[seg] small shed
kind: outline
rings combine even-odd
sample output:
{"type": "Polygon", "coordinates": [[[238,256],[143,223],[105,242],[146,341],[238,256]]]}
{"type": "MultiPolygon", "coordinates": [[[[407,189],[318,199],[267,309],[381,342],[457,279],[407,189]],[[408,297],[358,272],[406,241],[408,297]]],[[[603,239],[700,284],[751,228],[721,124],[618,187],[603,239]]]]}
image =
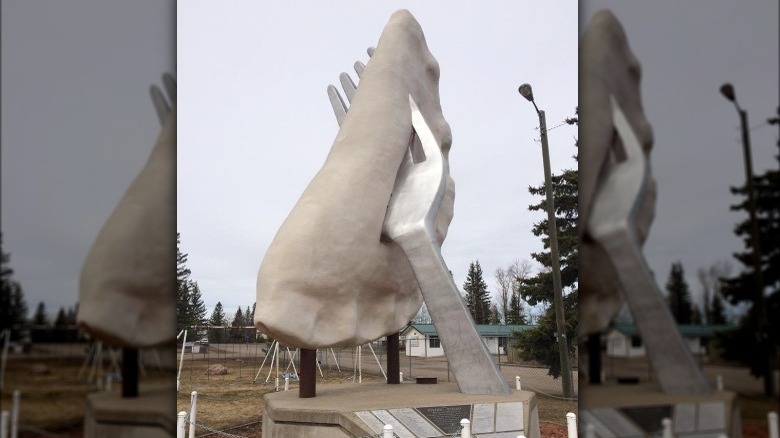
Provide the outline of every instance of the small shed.
{"type": "MultiPolygon", "coordinates": [[[[406,356],[425,357],[433,357],[444,356],[444,352],[436,330],[433,324],[411,324],[400,332],[401,338],[401,342],[405,345],[406,356]]],[[[513,332],[526,330],[536,327],[531,325],[498,325],[478,324],[476,327],[478,332],[491,354],[499,354],[499,348],[502,355],[506,354],[506,349],[513,332]]]]}
{"type": "MultiPolygon", "coordinates": [[[[638,330],[633,324],[621,323],[615,323],[607,332],[606,338],[607,342],[607,355],[613,357],[622,357],[626,358],[639,357],[644,357],[646,353],[644,344],[638,330]]],[[[678,327],[688,347],[693,354],[698,355],[702,355],[707,354],[711,339],[719,332],[734,329],[735,327],[731,325],[710,325],[706,324],[698,325],[689,324],[687,325],[679,325],[678,327]]]]}

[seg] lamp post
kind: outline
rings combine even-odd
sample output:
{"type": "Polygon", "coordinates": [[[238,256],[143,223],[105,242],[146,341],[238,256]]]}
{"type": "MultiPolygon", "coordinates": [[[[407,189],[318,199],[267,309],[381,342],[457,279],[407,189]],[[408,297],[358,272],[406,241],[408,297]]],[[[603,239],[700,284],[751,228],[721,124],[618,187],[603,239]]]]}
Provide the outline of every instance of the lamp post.
{"type": "Polygon", "coordinates": [[[546,192],[548,223],[548,231],[550,242],[554,303],[556,318],[556,326],[561,368],[563,392],[566,397],[573,398],[573,389],[570,362],[569,364],[568,346],[565,329],[565,321],[562,292],[555,211],[551,178],[550,164],[546,125],[545,112],[539,110],[534,100],[531,86],[526,83],[519,87],[520,94],[533,104],[539,118],[542,147],[546,192]]]}
{"type": "Polygon", "coordinates": [[[756,210],[751,153],[747,114],[746,110],[742,109],[737,102],[732,84],[726,83],[720,87],[721,94],[733,103],[739,114],[741,127],[744,159],[745,170],[747,182],[749,216],[751,224],[752,256],[754,275],[755,292],[756,296],[755,307],[757,315],[757,335],[759,346],[759,354],[763,363],[764,371],[764,390],[766,395],[771,397],[774,393],[773,376],[773,371],[771,367],[771,356],[768,348],[766,328],[767,318],[763,290],[764,286],[761,259],[761,254],[758,224],[756,214],[756,210]]]}

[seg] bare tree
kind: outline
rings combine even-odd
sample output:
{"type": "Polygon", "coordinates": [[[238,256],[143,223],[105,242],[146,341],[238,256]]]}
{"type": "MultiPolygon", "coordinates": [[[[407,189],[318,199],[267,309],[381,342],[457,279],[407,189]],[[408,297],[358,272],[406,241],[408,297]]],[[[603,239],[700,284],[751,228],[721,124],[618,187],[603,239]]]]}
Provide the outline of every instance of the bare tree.
{"type": "MultiPolygon", "coordinates": [[[[532,271],[532,265],[530,261],[526,259],[522,260],[516,259],[505,268],[501,267],[497,268],[495,272],[496,282],[498,286],[498,290],[496,294],[496,300],[501,320],[506,324],[510,318],[507,318],[507,314],[512,311],[511,301],[518,292],[517,286],[519,281],[528,277],[532,271]]],[[[519,304],[519,296],[516,298],[519,304]]]]}
{"type": "Polygon", "coordinates": [[[698,277],[701,284],[703,295],[704,322],[710,323],[712,310],[711,305],[714,298],[722,299],[721,292],[721,278],[724,278],[731,274],[732,266],[728,260],[721,260],[710,265],[707,269],[703,268],[699,268],[697,272],[698,277]]]}

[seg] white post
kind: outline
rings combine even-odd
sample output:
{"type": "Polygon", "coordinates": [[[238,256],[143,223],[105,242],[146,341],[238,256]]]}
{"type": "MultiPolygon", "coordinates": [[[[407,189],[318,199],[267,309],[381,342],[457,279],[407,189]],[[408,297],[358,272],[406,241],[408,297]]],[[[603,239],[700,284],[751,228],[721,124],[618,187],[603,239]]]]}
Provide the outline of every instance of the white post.
{"type": "Polygon", "coordinates": [[[460,421],[461,429],[461,438],[471,438],[470,420],[464,418],[460,421]]]}
{"type": "Polygon", "coordinates": [[[577,431],[577,424],[576,415],[572,412],[566,413],[567,422],[567,426],[568,438],[578,438],[577,431]]]}
{"type": "Polygon", "coordinates": [[[112,390],[112,386],[113,376],[112,374],[107,374],[106,377],[106,391],[109,392],[112,390]]]}
{"type": "Polygon", "coordinates": [[[383,368],[381,363],[377,357],[373,348],[370,342],[369,341],[368,345],[375,360],[379,367],[382,374],[385,379],[386,380],[387,380],[387,376],[383,368]]]}
{"type": "Polygon", "coordinates": [[[672,428],[672,422],[670,418],[663,418],[662,421],[662,438],[675,438],[673,437],[672,428]]]}
{"type": "Polygon", "coordinates": [[[186,424],[186,411],[180,411],[177,416],[176,438],[185,438],[186,424]]]}
{"type": "Polygon", "coordinates": [[[520,376],[516,376],[515,379],[516,386],[516,390],[522,390],[520,376]]]}
{"type": "Polygon", "coordinates": [[[18,438],[18,424],[19,420],[20,400],[20,390],[14,390],[12,397],[12,406],[10,422],[10,438],[18,438]]]}
{"type": "Polygon", "coordinates": [[[358,364],[359,376],[358,383],[362,383],[362,346],[358,346],[358,364]]]}
{"type": "Polygon", "coordinates": [[[780,430],[779,432],[780,427],[778,424],[778,413],[773,411],[768,413],[767,416],[768,420],[769,438],[780,438],[780,430]]]}
{"type": "Polygon", "coordinates": [[[187,329],[183,330],[184,335],[183,339],[182,350],[181,354],[179,367],[177,375],[177,394],[179,390],[181,373],[183,362],[183,358],[185,350],[185,346],[187,337],[187,329]]]}
{"type": "Polygon", "coordinates": [[[596,437],[595,432],[595,426],[592,424],[586,424],[585,429],[585,438],[594,438],[596,437]]]}
{"type": "Polygon", "coordinates": [[[195,432],[196,428],[195,424],[196,420],[196,413],[197,395],[197,391],[191,391],[191,408],[189,418],[189,438],[195,438],[195,432]]]}
{"type": "MultiPolygon", "coordinates": [[[[275,385],[275,389],[278,393],[279,389],[279,345],[278,341],[277,341],[275,353],[275,362],[276,370],[275,385]]],[[[193,438],[195,437],[191,437],[189,438],[193,438]]]]}
{"type": "Polygon", "coordinates": [[[386,424],[383,428],[383,433],[382,437],[385,438],[393,438],[394,434],[392,425],[388,424],[386,424]]]}
{"type": "Polygon", "coordinates": [[[398,381],[403,382],[404,378],[403,372],[401,372],[403,371],[399,372],[400,377],[399,378],[400,380],[398,381]]]}
{"type": "Polygon", "coordinates": [[[724,389],[723,376],[721,375],[717,375],[716,380],[716,384],[718,392],[719,391],[723,391],[724,389]]]}
{"type": "Polygon", "coordinates": [[[9,411],[5,410],[0,413],[0,438],[8,438],[9,418],[10,416],[9,411]]]}
{"type": "Polygon", "coordinates": [[[289,376],[285,376],[284,381],[284,391],[288,391],[289,389],[289,376]]]}
{"type": "Polygon", "coordinates": [[[519,435],[518,434],[517,438],[526,438],[525,435],[521,435],[523,434],[519,435]]]}

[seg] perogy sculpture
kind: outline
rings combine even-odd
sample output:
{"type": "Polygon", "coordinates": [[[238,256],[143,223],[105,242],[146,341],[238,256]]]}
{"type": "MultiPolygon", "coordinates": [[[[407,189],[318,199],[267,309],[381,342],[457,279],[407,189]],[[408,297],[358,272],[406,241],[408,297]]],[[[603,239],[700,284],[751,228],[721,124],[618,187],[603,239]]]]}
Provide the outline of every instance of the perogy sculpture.
{"type": "Polygon", "coordinates": [[[176,160],[176,134],[175,83],[172,76],[166,74],[163,78],[173,109],[166,101],[157,86],[152,88],[152,98],[162,125],[162,130],[147,163],[132,183],[99,233],[83,265],[80,278],[79,310],[77,317],[78,324],[85,332],[111,346],[129,348],[147,348],[170,343],[175,339],[176,247],[176,213],[175,190],[176,160]]]}
{"type": "Polygon", "coordinates": [[[580,48],[580,199],[580,335],[586,335],[603,330],[625,299],[646,347],[647,353],[662,390],[668,393],[708,393],[710,388],[683,339],[645,260],[642,250],[654,214],[655,184],[651,174],[649,154],[652,144],[652,131],[644,115],[639,88],[640,72],[639,63],[631,51],[622,26],[609,11],[599,11],[584,32],[580,48]]]}
{"type": "MultiPolygon", "coordinates": [[[[407,11],[399,11],[393,15],[382,34],[373,57],[363,73],[359,86],[325,163],[309,184],[275,236],[263,260],[258,274],[255,324],[259,329],[284,343],[310,349],[326,347],[359,345],[398,331],[412,319],[422,304],[422,298],[409,262],[398,244],[381,238],[383,224],[398,170],[407,151],[412,132],[410,96],[416,101],[440,144],[445,161],[451,142],[451,133],[440,108],[438,88],[439,65],[428,49],[420,26],[407,11]]],[[[448,191],[436,220],[440,246],[452,216],[454,187],[448,178],[448,191]]]]}
{"type": "Polygon", "coordinates": [[[398,331],[412,318],[420,305],[420,288],[462,393],[505,393],[510,392],[479,335],[441,256],[441,245],[453,213],[454,185],[449,175],[447,156],[451,141],[449,128],[442,116],[438,93],[438,65],[427,48],[421,28],[408,11],[397,11],[391,18],[367,67],[355,66],[361,79],[357,88],[345,72],[340,78],[350,105],[349,109],[333,86],[328,91],[341,128],[326,163],[312,181],[275,238],[261,266],[258,281],[258,296],[255,322],[259,329],[287,343],[312,349],[337,345],[358,345],[398,331]]]}

